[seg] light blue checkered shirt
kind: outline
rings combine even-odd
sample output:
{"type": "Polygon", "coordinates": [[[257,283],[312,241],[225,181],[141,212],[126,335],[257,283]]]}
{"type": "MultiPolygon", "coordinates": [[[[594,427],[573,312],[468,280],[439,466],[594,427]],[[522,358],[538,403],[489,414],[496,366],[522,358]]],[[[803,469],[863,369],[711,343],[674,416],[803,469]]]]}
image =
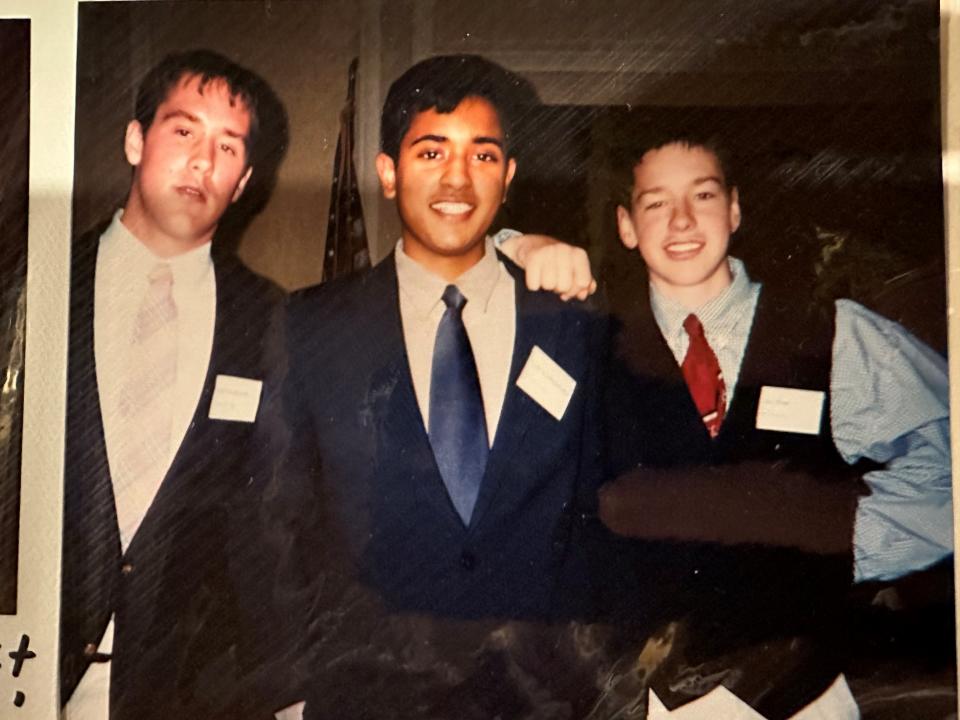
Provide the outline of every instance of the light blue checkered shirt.
{"type": "MultiPolygon", "coordinates": [[[[855,523],[854,546],[855,580],[890,579],[933,564],[952,552],[953,544],[949,430],[948,373],[946,361],[899,325],[850,300],[837,300],[830,386],[831,429],[838,452],[851,464],[864,457],[887,466],[864,476],[872,494],[860,499],[855,523]]],[[[727,387],[728,403],[732,401],[762,285],[750,280],[741,260],[729,258],[733,282],[724,292],[699,308],[687,308],[663,296],[651,286],[651,307],[659,328],[679,365],[687,352],[688,337],[681,323],[690,312],[695,312],[719,361],[727,387]]]]}

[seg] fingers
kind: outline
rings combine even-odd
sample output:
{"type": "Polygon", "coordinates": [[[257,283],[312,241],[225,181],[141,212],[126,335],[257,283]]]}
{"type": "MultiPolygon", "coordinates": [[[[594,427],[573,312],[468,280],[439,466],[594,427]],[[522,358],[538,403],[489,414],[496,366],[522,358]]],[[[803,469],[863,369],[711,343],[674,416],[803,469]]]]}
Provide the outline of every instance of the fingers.
{"type": "Polygon", "coordinates": [[[569,292],[561,295],[561,300],[566,301],[574,297],[579,300],[584,301],[597,290],[597,282],[591,278],[588,285],[582,287],[579,291],[574,294],[569,292]]]}
{"type": "Polygon", "coordinates": [[[560,287],[565,281],[565,274],[568,272],[564,265],[565,260],[562,253],[557,253],[557,247],[544,248],[539,266],[540,275],[539,279],[541,289],[548,291],[560,292],[560,287]]]}
{"type": "Polygon", "coordinates": [[[581,248],[573,248],[571,262],[571,280],[570,285],[565,292],[582,300],[583,300],[596,289],[596,284],[593,278],[589,262],[589,258],[586,251],[581,248]]]}
{"type": "Polygon", "coordinates": [[[526,284],[528,289],[532,291],[544,290],[549,291],[556,291],[558,284],[558,280],[564,271],[562,268],[558,268],[558,263],[564,263],[564,258],[558,257],[557,246],[552,245],[529,250],[526,259],[526,284]]]}
{"type": "Polygon", "coordinates": [[[527,289],[531,291],[539,291],[542,287],[541,276],[543,259],[540,253],[534,252],[525,258],[525,265],[521,266],[524,270],[527,289]]]}
{"type": "Polygon", "coordinates": [[[526,286],[532,291],[542,290],[556,293],[564,301],[574,298],[585,299],[596,290],[596,283],[591,272],[588,255],[583,249],[561,243],[557,243],[529,250],[526,259],[526,286]]]}

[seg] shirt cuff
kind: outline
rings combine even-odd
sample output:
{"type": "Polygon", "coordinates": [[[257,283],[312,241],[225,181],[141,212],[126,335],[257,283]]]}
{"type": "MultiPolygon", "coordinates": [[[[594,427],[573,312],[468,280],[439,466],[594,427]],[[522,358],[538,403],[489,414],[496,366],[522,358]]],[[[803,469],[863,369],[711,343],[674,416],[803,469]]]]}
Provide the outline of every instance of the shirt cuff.
{"type": "Polygon", "coordinates": [[[522,235],[523,233],[513,229],[505,228],[500,230],[491,237],[497,250],[500,250],[503,244],[509,240],[522,235]]]}

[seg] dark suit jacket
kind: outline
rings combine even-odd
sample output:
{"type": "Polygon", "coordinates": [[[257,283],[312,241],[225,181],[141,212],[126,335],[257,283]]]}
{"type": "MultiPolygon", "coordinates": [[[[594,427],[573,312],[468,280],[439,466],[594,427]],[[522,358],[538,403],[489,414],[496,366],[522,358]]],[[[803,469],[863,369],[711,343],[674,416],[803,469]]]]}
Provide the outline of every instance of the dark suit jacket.
{"type": "Polygon", "coordinates": [[[121,549],[100,410],[94,359],[94,282],[100,227],[75,243],[72,269],[65,484],[61,651],[61,700],[65,705],[91,662],[112,612],[116,617],[111,683],[111,718],[206,717],[234,714],[241,667],[248,657],[238,649],[238,635],[243,635],[242,608],[236,584],[230,574],[228,545],[234,520],[249,480],[242,462],[254,424],[208,419],[215,380],[220,373],[254,379],[264,378],[263,344],[272,309],[279,299],[279,290],[232,259],[216,259],[216,315],[213,346],[206,380],[190,428],[139,529],[125,553],[121,549]]]}
{"type": "MultiPolygon", "coordinates": [[[[517,269],[507,263],[516,280],[516,333],[506,398],[471,523],[465,527],[451,504],[435,462],[413,389],[401,325],[394,255],[364,274],[303,292],[291,300],[285,331],[289,365],[283,391],[285,438],[284,465],[276,473],[282,489],[272,496],[288,498],[292,542],[287,546],[301,548],[287,566],[299,569],[308,583],[321,578],[328,591],[338,580],[367,588],[389,609],[456,618],[545,618],[583,611],[590,593],[577,540],[580,514],[590,502],[599,471],[594,372],[597,319],[582,303],[564,304],[551,294],[527,292],[517,269]],[[538,346],[576,380],[577,385],[562,420],[557,420],[515,385],[533,347],[538,346]]],[[[330,609],[312,597],[314,619],[330,609]]]]}

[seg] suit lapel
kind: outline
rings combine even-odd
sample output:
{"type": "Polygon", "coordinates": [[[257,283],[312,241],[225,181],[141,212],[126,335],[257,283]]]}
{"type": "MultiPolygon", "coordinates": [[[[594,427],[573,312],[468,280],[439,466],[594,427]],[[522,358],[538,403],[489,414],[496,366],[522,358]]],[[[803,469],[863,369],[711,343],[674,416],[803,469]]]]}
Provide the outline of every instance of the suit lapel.
{"type": "Polygon", "coordinates": [[[424,504],[431,507],[435,517],[446,519],[463,531],[463,526],[450,500],[436,464],[423,419],[414,391],[402,327],[395,259],[393,253],[372,271],[370,289],[363,297],[375,305],[369,316],[376,323],[369,336],[376,339],[376,352],[380,352],[387,360],[371,378],[371,397],[384,397],[383,412],[380,419],[382,431],[377,446],[379,461],[392,464],[402,457],[404,467],[412,470],[404,475],[414,485],[413,489],[424,504]]]}
{"type": "MultiPolygon", "coordinates": [[[[534,346],[539,346],[549,357],[557,359],[563,354],[559,346],[560,314],[553,305],[555,299],[547,293],[534,293],[526,290],[520,271],[508,261],[503,262],[515,280],[516,331],[506,396],[471,522],[471,528],[476,528],[494,502],[504,477],[510,476],[509,465],[521,456],[526,437],[536,418],[554,423],[554,419],[546,414],[532,398],[515,385],[534,346]]],[[[582,348],[576,348],[576,352],[582,352],[582,348]]]]}
{"type": "Polygon", "coordinates": [[[96,261],[102,227],[80,238],[74,247],[73,280],[71,291],[71,329],[68,377],[68,480],[66,492],[68,522],[82,523],[85,537],[96,538],[96,556],[106,551],[112,562],[97,562],[97,571],[112,576],[114,555],[119,558],[120,542],[112,484],[106,450],[96,371],[94,347],[94,300],[96,261]]]}
{"type": "Polygon", "coordinates": [[[128,551],[136,552],[149,543],[155,551],[159,537],[170,537],[166,532],[156,533],[169,525],[162,517],[181,508],[195,508],[219,495],[216,490],[235,478],[225,477],[222,469],[225,454],[237,452],[231,448],[242,447],[242,437],[249,427],[249,423],[209,420],[209,413],[217,376],[223,374],[261,380],[262,371],[259,360],[262,355],[258,342],[262,341],[263,333],[251,332],[250,323],[261,319],[246,311],[246,298],[253,293],[248,283],[250,274],[230,259],[218,259],[214,264],[216,283],[216,306],[212,347],[203,387],[189,427],[128,551]]]}
{"type": "Polygon", "coordinates": [[[105,225],[75,240],[72,247],[71,272],[70,321],[63,527],[63,540],[61,644],[61,686],[66,694],[71,693],[88,664],[81,653],[87,643],[99,641],[114,605],[115,585],[120,564],[121,548],[100,409],[94,353],[94,282],[99,239],[105,225]]]}
{"type": "MultiPolygon", "coordinates": [[[[452,504],[438,469],[415,394],[404,341],[394,257],[392,255],[372,271],[371,288],[364,298],[384,303],[369,315],[380,324],[370,335],[378,339],[377,350],[389,359],[372,380],[371,395],[385,398],[382,425],[386,442],[380,444],[381,457],[391,462],[402,455],[419,497],[460,532],[466,531],[452,504]]],[[[551,357],[560,358],[559,338],[561,323],[552,296],[544,293],[531,293],[524,287],[521,272],[508,261],[504,261],[515,282],[516,330],[506,396],[469,530],[475,529],[493,503],[504,476],[509,476],[509,464],[514,462],[535,419],[540,418],[555,422],[536,402],[517,387],[516,382],[534,346],[538,346],[551,357]]]]}

